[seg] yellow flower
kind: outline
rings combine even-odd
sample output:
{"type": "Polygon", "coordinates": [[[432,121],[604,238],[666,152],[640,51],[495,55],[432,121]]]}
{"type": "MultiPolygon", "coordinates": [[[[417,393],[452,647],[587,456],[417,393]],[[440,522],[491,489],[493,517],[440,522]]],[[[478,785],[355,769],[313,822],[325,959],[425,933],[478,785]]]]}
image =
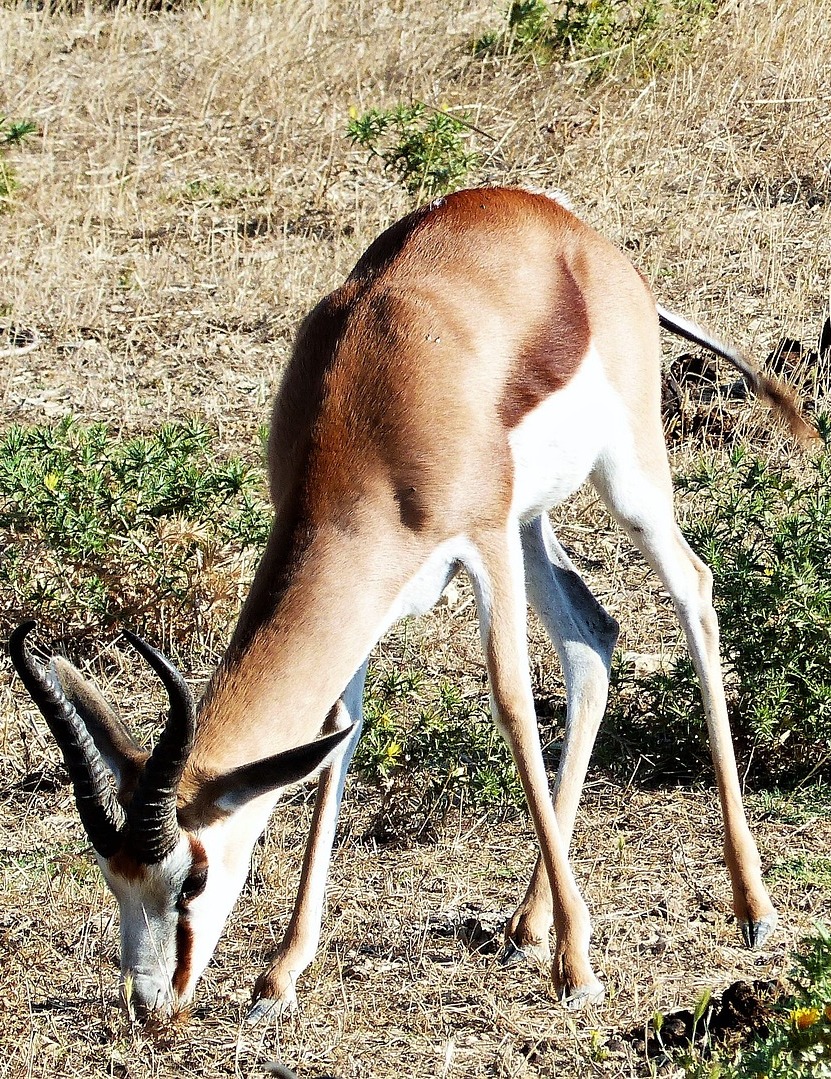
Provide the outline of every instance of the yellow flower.
{"type": "Polygon", "coordinates": [[[386,748],[386,753],[388,757],[394,757],[399,756],[402,750],[399,742],[392,740],[394,741],[389,742],[386,748]]]}
{"type": "Polygon", "coordinates": [[[800,1031],[804,1031],[808,1029],[816,1023],[820,1016],[819,1008],[811,1007],[801,1007],[794,1010],[790,1013],[791,1020],[796,1030],[800,1031]]]}
{"type": "Polygon", "coordinates": [[[826,1020],[831,1021],[831,1003],[825,1006],[824,1013],[826,1020]]]}

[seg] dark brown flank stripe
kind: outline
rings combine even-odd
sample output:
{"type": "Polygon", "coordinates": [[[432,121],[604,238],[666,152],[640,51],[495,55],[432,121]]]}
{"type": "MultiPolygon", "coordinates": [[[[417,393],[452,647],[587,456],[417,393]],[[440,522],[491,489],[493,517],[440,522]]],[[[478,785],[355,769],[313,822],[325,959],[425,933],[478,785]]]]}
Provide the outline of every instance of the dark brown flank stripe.
{"type": "Polygon", "coordinates": [[[499,415],[505,428],[513,429],[536,407],[571,380],[586,354],[590,340],[589,318],[583,294],[565,258],[558,261],[556,277],[546,296],[542,297],[546,311],[520,350],[498,406],[499,415]]]}

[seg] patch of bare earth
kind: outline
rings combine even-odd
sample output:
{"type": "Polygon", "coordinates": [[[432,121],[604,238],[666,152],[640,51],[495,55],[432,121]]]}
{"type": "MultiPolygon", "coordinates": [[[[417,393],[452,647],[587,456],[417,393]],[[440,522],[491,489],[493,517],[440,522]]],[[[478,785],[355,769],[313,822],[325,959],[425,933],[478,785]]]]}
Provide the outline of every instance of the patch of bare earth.
{"type": "MultiPolygon", "coordinates": [[[[404,192],[343,138],[349,110],[416,98],[465,108],[481,133],[472,136],[483,162],[476,179],[565,189],[580,213],[629,252],[661,298],[763,358],[785,336],[814,344],[828,305],[831,240],[827,131],[831,128],[829,1],[725,3],[687,60],[645,82],[623,77],[586,87],[578,67],[474,60],[465,45],[500,17],[489,3],[209,3],[154,15],[88,5],[78,13],[50,14],[22,1],[0,6],[0,115],[36,120],[40,134],[8,155],[21,185],[0,221],[0,349],[13,346],[0,367],[1,424],[42,422],[70,412],[132,431],[195,412],[214,422],[228,451],[252,455],[297,321],[346,271],[378,231],[408,208],[404,192]]],[[[573,1018],[561,1010],[539,971],[498,967],[491,934],[521,895],[535,855],[526,818],[490,822],[462,807],[430,844],[377,843],[368,837],[380,796],[353,781],[348,794],[319,957],[301,982],[301,1013],[250,1029],[243,1022],[250,987],[286,923],[310,809],[302,798],[278,812],[188,1021],[153,1032],[130,1026],[117,1005],[117,928],[114,904],[83,841],[53,744],[3,668],[0,685],[0,1076],[157,1077],[260,1075],[270,1061],[285,1061],[302,1077],[636,1075],[645,1071],[644,1050],[626,1035],[654,1013],[692,1007],[704,989],[781,976],[794,943],[816,918],[831,916],[828,890],[787,868],[825,858],[831,838],[828,814],[804,801],[791,813],[776,798],[752,796],[748,807],[783,923],[768,947],[754,955],[740,948],[722,859],[718,805],[712,789],[641,789],[633,759],[629,784],[591,773],[574,841],[574,867],[594,916],[593,960],[608,986],[605,1004],[573,1018]]],[[[557,514],[558,529],[602,600],[623,624],[622,648],[639,656],[674,654],[680,641],[665,596],[586,492],[557,514]]],[[[486,697],[470,607],[444,609],[379,646],[380,663],[415,647],[429,673],[463,681],[466,692],[486,697]]],[[[672,444],[679,465],[709,437],[751,437],[774,456],[793,454],[780,434],[769,435],[764,410],[721,399],[672,444]]],[[[101,666],[108,693],[137,724],[157,716],[160,703],[137,668],[109,652],[101,666]]],[[[562,701],[551,649],[535,627],[531,651],[537,695],[562,701]]],[[[820,402],[828,384],[811,369],[795,371],[809,401],[820,402]]],[[[206,654],[188,672],[199,682],[217,657],[206,654]]]]}

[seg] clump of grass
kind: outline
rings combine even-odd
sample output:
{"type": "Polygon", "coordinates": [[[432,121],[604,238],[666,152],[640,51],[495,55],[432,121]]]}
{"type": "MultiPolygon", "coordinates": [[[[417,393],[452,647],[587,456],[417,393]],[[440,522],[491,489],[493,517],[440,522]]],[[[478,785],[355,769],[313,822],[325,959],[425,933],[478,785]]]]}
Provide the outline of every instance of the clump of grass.
{"type": "Polygon", "coordinates": [[[772,1019],[766,1032],[755,1037],[750,1044],[730,1053],[725,1049],[717,1050],[710,1059],[704,1059],[697,1053],[688,1056],[684,1063],[687,1079],[827,1079],[831,1074],[831,935],[821,926],[815,934],[805,939],[794,957],[794,965],[789,977],[793,990],[774,1005],[772,1019]]]}
{"type": "Polygon", "coordinates": [[[453,115],[445,107],[434,109],[421,102],[402,104],[386,110],[373,108],[361,114],[353,110],[346,132],[352,143],[369,151],[371,157],[377,157],[383,162],[384,168],[394,175],[417,201],[427,200],[456,189],[466,182],[478,163],[478,155],[466,147],[472,131],[467,115],[453,115]]]}
{"type": "Polygon", "coordinates": [[[754,799],[758,812],[765,817],[790,825],[803,825],[810,822],[821,821],[831,821],[831,785],[820,781],[812,784],[808,787],[798,787],[792,790],[785,791],[767,788],[759,791],[754,799]]]}
{"type": "Polygon", "coordinates": [[[482,711],[477,700],[465,698],[456,687],[445,681],[427,685],[413,669],[395,669],[377,674],[370,681],[365,703],[365,728],[356,753],[356,767],[363,777],[383,787],[382,821],[398,833],[421,834],[431,831],[450,809],[466,803],[488,813],[504,812],[522,804],[522,792],[509,751],[490,718],[482,711]]]}
{"type": "Polygon", "coordinates": [[[772,865],[769,874],[770,879],[781,879],[796,881],[805,886],[817,888],[831,892],[831,859],[817,855],[813,856],[798,855],[778,862],[772,865]]]}
{"type": "Polygon", "coordinates": [[[55,425],[9,428],[0,440],[0,538],[5,552],[0,565],[0,598],[6,631],[24,617],[36,617],[51,635],[90,633],[123,622],[141,631],[180,639],[223,631],[237,610],[255,556],[267,536],[269,513],[262,496],[263,474],[236,458],[223,459],[214,451],[212,433],[200,420],[166,424],[153,433],[120,440],[105,424],[82,424],[68,416],[55,425]]]}
{"type": "Polygon", "coordinates": [[[631,3],[620,0],[570,0],[558,5],[550,5],[543,0],[515,0],[506,11],[506,25],[479,38],[473,44],[474,54],[481,56],[528,55],[542,64],[557,60],[585,62],[587,75],[595,78],[626,62],[638,75],[668,66],[679,54],[688,51],[699,32],[716,11],[716,0],[641,0],[631,3]]]}
{"type": "Polygon", "coordinates": [[[14,172],[6,159],[6,152],[10,147],[17,146],[37,130],[36,125],[29,121],[11,121],[6,117],[0,117],[0,212],[8,209],[13,191],[18,187],[14,172]]]}
{"type": "Polygon", "coordinates": [[[184,203],[221,208],[231,208],[262,197],[266,190],[265,185],[239,185],[219,177],[203,177],[186,182],[173,193],[173,198],[184,203]]]}
{"type": "MultiPolygon", "coordinates": [[[[710,457],[677,482],[692,496],[686,535],[690,543],[713,570],[715,603],[718,611],[732,729],[753,776],[786,781],[808,774],[821,779],[831,767],[831,455],[826,449],[803,469],[781,470],[739,449],[728,458],[710,457]]],[[[655,769],[662,772],[664,762],[659,742],[667,741],[667,758],[689,775],[697,771],[705,755],[704,720],[697,679],[686,656],[669,669],[637,680],[616,669],[609,713],[612,736],[637,745],[648,731],[655,769]]]]}

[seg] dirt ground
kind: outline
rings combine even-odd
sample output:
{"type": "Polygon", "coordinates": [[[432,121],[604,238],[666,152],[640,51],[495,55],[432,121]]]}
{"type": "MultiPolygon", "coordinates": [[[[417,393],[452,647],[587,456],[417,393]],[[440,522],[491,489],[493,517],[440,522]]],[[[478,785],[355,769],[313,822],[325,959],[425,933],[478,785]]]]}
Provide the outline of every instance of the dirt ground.
{"type": "MultiPolygon", "coordinates": [[[[500,8],[489,3],[202,2],[151,15],[88,3],[61,14],[8,0],[0,5],[0,116],[36,121],[39,134],[6,155],[20,183],[0,221],[0,423],[38,423],[72,413],[132,432],[196,412],[218,427],[222,447],[251,457],[299,317],[343,277],[368,242],[410,205],[402,188],[343,137],[350,111],[415,99],[466,110],[482,164],[471,180],[564,189],[581,215],[629,252],[660,298],[764,359],[783,336],[814,345],[828,308],[831,261],[831,62],[826,45],[831,2],[725,2],[689,56],[651,78],[614,77],[587,85],[580,65],[474,59],[467,43],[500,21],[500,8]]],[[[831,813],[827,791],[751,792],[747,806],[782,926],[758,955],[740,948],[723,862],[717,797],[704,778],[694,789],[641,787],[634,759],[629,783],[592,770],[575,834],[573,864],[594,918],[593,961],[606,982],[606,1002],[574,1017],[560,1009],[540,971],[498,967],[494,934],[521,894],[535,856],[530,825],[522,815],[494,822],[462,808],[431,843],[377,842],[370,827],[380,795],[354,781],[349,788],[318,959],[301,981],[299,1014],[248,1028],[243,1021],[251,987],[288,917],[310,807],[302,796],[278,812],[187,1020],[154,1032],[130,1025],[117,1003],[117,913],[81,833],[56,752],[1,660],[0,682],[0,1076],[255,1076],[281,1060],[301,1077],[507,1077],[671,1074],[675,1066],[647,1060],[632,1030],[738,980],[774,980],[788,968],[788,952],[817,919],[831,919],[831,813]]],[[[557,516],[558,530],[605,605],[623,623],[622,650],[646,656],[675,652],[679,635],[664,594],[586,492],[557,516]]],[[[467,692],[487,697],[470,608],[441,609],[405,633],[429,675],[458,679],[467,692]]],[[[126,719],[146,728],[160,708],[138,668],[109,654],[96,668],[126,719]]],[[[776,457],[793,453],[781,436],[767,436],[763,411],[740,406],[730,425],[776,457]]],[[[558,673],[549,648],[535,630],[531,651],[537,695],[559,701],[558,673]]],[[[194,656],[188,675],[198,688],[218,657],[194,656]]],[[[376,664],[395,663],[403,638],[395,634],[379,648],[376,664]]],[[[701,445],[701,433],[672,443],[678,465],[701,445]]],[[[824,392],[809,370],[795,372],[810,403],[824,392]]]]}

